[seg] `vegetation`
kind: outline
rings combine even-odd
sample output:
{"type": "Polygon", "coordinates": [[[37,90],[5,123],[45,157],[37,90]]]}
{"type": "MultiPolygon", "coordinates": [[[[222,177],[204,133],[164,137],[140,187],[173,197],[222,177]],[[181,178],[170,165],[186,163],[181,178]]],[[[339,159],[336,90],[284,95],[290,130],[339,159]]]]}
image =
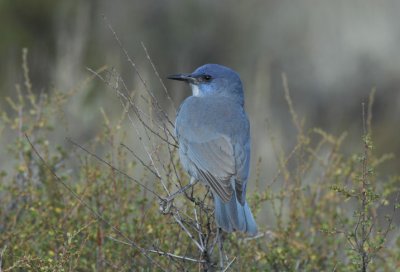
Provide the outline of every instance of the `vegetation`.
{"type": "MultiPolygon", "coordinates": [[[[379,169],[392,155],[374,155],[371,126],[372,118],[373,91],[367,105],[360,110],[360,121],[365,125],[358,154],[347,154],[341,147],[346,138],[346,133],[336,136],[317,128],[308,128],[295,111],[290,95],[287,79],[283,74],[284,95],[297,133],[297,141],[291,152],[285,154],[274,136],[274,129],[270,128],[270,138],[279,167],[276,173],[263,180],[257,172],[251,175],[250,184],[256,185],[247,195],[257,220],[267,217],[268,224],[260,226],[259,235],[250,239],[239,233],[219,234],[215,225],[210,194],[204,187],[196,185],[180,194],[171,194],[187,184],[187,176],[180,167],[176,143],[173,134],[173,124],[146,83],[142,81],[145,90],[143,94],[131,93],[121,77],[112,68],[93,71],[89,80],[101,80],[114,91],[123,108],[120,118],[111,120],[103,109],[103,130],[89,142],[81,143],[73,139],[52,139],[63,120],[63,107],[76,95],[76,91],[41,93],[32,90],[26,58],[28,52],[24,50],[23,67],[24,84],[16,86],[17,98],[6,98],[9,108],[1,110],[0,135],[12,135],[13,139],[7,146],[8,167],[0,167],[0,271],[205,271],[398,271],[400,267],[400,243],[399,228],[392,222],[398,216],[400,173],[394,174],[380,173],[379,169]],[[133,130],[142,145],[130,147],[127,134],[133,130]]],[[[126,55],[136,73],[141,76],[130,58],[126,55]]],[[[261,157],[256,167],[260,169],[264,166],[261,157]]],[[[169,98],[166,88],[164,95],[169,98]]]]}

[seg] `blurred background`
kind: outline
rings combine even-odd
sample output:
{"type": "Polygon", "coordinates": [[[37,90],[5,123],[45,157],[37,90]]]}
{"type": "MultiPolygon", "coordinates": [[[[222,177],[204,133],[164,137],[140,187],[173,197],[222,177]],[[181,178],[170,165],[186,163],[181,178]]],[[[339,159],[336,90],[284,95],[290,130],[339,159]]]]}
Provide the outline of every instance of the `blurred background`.
{"type": "MultiPolygon", "coordinates": [[[[32,1],[4,0],[0,2],[0,106],[5,107],[5,96],[15,97],[15,83],[23,83],[21,52],[24,47],[29,49],[28,60],[33,87],[36,92],[66,91],[76,87],[91,74],[86,67],[96,70],[106,64],[120,72],[130,89],[144,89],[101,15],[104,14],[153,91],[164,99],[162,88],[147,59],[141,44],[143,41],[163,80],[169,74],[188,72],[205,63],[218,63],[231,67],[240,74],[245,87],[246,107],[251,120],[253,140],[253,162],[262,157],[263,178],[270,180],[277,169],[268,134],[273,134],[287,153],[292,150],[296,141],[296,130],[292,123],[283,92],[282,73],[287,75],[294,107],[301,118],[305,118],[306,128],[319,127],[334,135],[347,131],[348,135],[344,145],[348,153],[362,150],[362,102],[367,102],[369,93],[376,87],[376,96],[373,111],[373,137],[376,154],[393,153],[397,157],[383,166],[388,173],[398,170],[400,147],[399,135],[400,113],[400,42],[399,1],[260,1],[153,1],[137,1],[77,0],[63,1],[41,0],[32,1]],[[267,119],[271,128],[267,130],[267,119]]],[[[91,139],[101,126],[100,106],[117,116],[122,110],[118,99],[101,81],[93,81],[78,93],[65,112],[70,125],[66,134],[80,142],[91,139]]],[[[177,107],[189,93],[188,85],[164,81],[177,107]]],[[[174,119],[174,107],[165,99],[162,104],[174,119]]],[[[5,152],[0,152],[0,163],[6,163],[5,152]]],[[[62,144],[65,138],[54,139],[62,144]]],[[[65,130],[61,129],[60,136],[65,136],[65,130]]]]}

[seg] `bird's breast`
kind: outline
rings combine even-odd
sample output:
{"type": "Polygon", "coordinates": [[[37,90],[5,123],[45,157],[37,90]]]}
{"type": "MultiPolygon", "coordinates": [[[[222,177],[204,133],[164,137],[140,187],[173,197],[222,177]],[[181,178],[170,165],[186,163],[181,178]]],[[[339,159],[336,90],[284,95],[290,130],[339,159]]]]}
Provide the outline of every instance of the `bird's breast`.
{"type": "Polygon", "coordinates": [[[241,105],[230,100],[219,97],[193,97],[193,96],[186,99],[182,104],[177,116],[176,123],[176,130],[178,135],[188,139],[192,139],[198,141],[214,138],[217,135],[225,135],[229,137],[232,135],[240,135],[247,134],[249,130],[248,120],[241,105]]]}

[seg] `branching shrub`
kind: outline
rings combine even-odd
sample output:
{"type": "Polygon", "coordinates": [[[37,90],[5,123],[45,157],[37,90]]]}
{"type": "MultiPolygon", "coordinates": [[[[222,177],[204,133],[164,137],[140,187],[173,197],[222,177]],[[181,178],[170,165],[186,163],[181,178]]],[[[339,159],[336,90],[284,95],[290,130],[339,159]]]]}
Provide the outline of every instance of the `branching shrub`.
{"type": "MultiPolygon", "coordinates": [[[[120,101],[123,109],[118,120],[111,119],[105,110],[101,110],[103,129],[88,142],[82,143],[74,139],[50,141],[51,135],[59,129],[56,125],[63,116],[63,107],[76,93],[78,89],[65,93],[55,90],[49,94],[37,94],[32,89],[25,50],[23,54],[24,87],[17,85],[15,99],[7,98],[8,109],[2,111],[2,139],[7,138],[8,165],[0,171],[0,268],[4,271],[38,270],[43,271],[137,271],[395,271],[399,269],[400,246],[399,231],[392,221],[398,214],[400,176],[379,173],[378,169],[390,156],[375,157],[373,150],[371,126],[373,95],[361,118],[365,128],[360,143],[360,154],[345,155],[341,147],[347,134],[336,136],[317,128],[307,128],[296,112],[290,96],[287,78],[283,75],[284,94],[297,132],[297,141],[291,152],[285,154],[274,136],[274,128],[269,128],[270,137],[279,166],[276,173],[263,180],[258,173],[252,174],[255,191],[249,193],[249,203],[258,219],[264,218],[267,210],[273,216],[266,221],[271,223],[260,227],[260,234],[253,238],[246,237],[239,233],[228,234],[220,233],[215,224],[210,192],[203,186],[193,186],[178,194],[173,194],[188,184],[188,177],[180,166],[173,130],[173,121],[159,103],[126,50],[122,49],[137,76],[143,84],[143,91],[131,91],[122,78],[114,69],[89,70],[92,75],[88,80],[100,80],[112,90],[120,101]],[[133,130],[137,140],[134,146],[128,137],[133,130]]],[[[158,78],[158,73],[146,50],[146,54],[158,78]]],[[[170,99],[167,89],[162,85],[166,99],[170,99]]],[[[257,169],[263,168],[260,158],[257,169]]]]}

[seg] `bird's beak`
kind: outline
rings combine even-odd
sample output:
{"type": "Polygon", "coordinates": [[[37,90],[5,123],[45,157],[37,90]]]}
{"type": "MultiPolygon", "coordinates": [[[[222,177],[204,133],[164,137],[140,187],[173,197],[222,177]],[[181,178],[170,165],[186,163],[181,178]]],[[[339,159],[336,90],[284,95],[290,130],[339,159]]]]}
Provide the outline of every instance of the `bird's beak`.
{"type": "Polygon", "coordinates": [[[192,74],[178,74],[176,75],[172,75],[168,76],[168,79],[174,80],[183,81],[190,83],[193,83],[195,80],[195,78],[190,75],[192,74]]]}

